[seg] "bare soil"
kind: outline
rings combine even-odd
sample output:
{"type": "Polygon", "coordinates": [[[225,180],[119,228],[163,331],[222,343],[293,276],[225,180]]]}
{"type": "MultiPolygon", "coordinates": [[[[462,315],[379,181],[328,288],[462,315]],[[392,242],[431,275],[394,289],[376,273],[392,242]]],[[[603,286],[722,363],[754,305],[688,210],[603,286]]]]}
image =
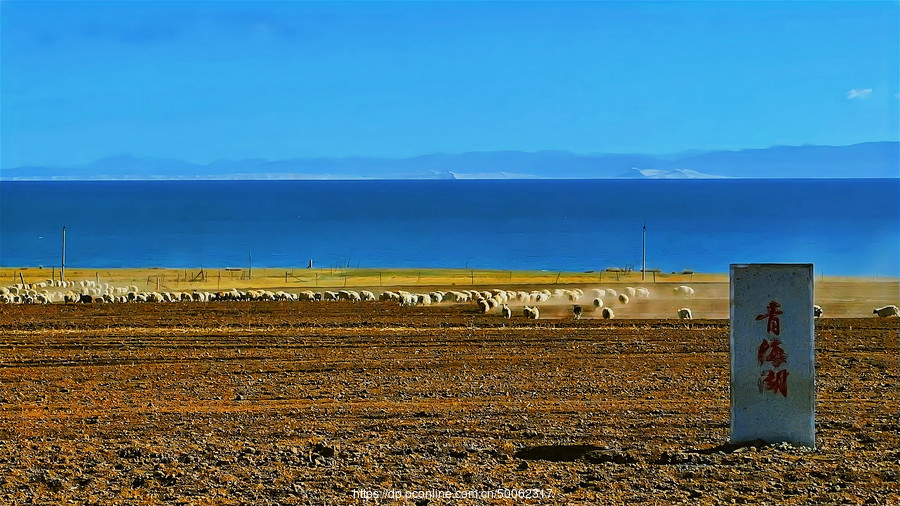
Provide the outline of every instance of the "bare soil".
{"type": "MultiPolygon", "coordinates": [[[[403,308],[383,303],[238,303],[0,306],[0,503],[128,503],[301,504],[392,503],[393,499],[363,499],[364,491],[486,491],[528,489],[526,503],[547,504],[645,503],[900,504],[900,421],[898,417],[898,318],[819,319],[816,331],[817,449],[759,442],[738,447],[729,445],[728,320],[572,320],[560,309],[558,319],[535,321],[476,314],[473,306],[403,308]]],[[[510,503],[509,499],[470,498],[459,500],[408,498],[398,503],[439,504],[510,503]]]]}

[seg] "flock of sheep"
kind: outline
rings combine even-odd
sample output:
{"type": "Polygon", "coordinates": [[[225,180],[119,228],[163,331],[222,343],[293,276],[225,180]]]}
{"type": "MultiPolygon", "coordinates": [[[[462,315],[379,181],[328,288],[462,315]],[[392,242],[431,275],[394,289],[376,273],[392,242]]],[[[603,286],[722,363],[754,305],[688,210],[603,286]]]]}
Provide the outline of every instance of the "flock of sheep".
{"type": "MultiPolygon", "coordinates": [[[[391,302],[404,306],[426,306],[436,304],[475,304],[483,314],[496,313],[505,318],[512,318],[515,306],[523,317],[534,319],[540,318],[539,305],[572,304],[574,317],[581,318],[586,311],[599,312],[600,318],[609,319],[616,317],[612,305],[625,306],[633,299],[651,299],[651,292],[645,287],[626,287],[620,290],[609,288],[575,289],[535,290],[530,291],[497,289],[487,290],[439,290],[426,293],[413,293],[401,290],[383,292],[379,295],[367,290],[347,290],[314,292],[310,290],[295,293],[282,291],[250,290],[160,292],[139,290],[136,286],[118,287],[90,280],[78,281],[64,281],[48,280],[43,282],[0,287],[0,303],[15,304],[86,303],[165,302],[260,301],[374,301],[391,302]]],[[[695,297],[695,290],[689,286],[682,285],[672,288],[673,297],[687,299],[695,297]]],[[[873,313],[881,317],[900,316],[900,311],[894,304],[874,309],[873,313]]],[[[691,319],[694,315],[689,307],[677,309],[675,316],[681,319],[691,319]]],[[[815,306],[814,317],[822,316],[822,307],[815,306]]]]}
{"type": "MultiPolygon", "coordinates": [[[[613,309],[609,307],[610,303],[625,305],[635,298],[650,299],[650,291],[646,288],[625,287],[620,293],[611,288],[595,288],[586,293],[583,289],[577,288],[573,289],[537,290],[529,292],[497,289],[486,291],[471,291],[470,298],[474,300],[482,313],[489,313],[498,307],[502,317],[511,318],[513,314],[510,304],[522,305],[522,315],[527,318],[537,319],[541,316],[538,304],[543,302],[557,304],[564,302],[573,303],[573,314],[576,319],[581,318],[585,311],[584,305],[595,311],[599,310],[602,319],[610,319],[615,317],[613,309]]],[[[691,287],[679,286],[673,290],[676,296],[691,297],[696,293],[691,287]]],[[[682,310],[677,314],[683,318],[690,318],[690,309],[683,308],[686,316],[682,316],[682,310]]]]}
{"type": "MultiPolygon", "coordinates": [[[[576,318],[582,315],[580,303],[595,310],[599,310],[602,317],[608,319],[615,316],[610,304],[626,305],[634,298],[650,299],[650,291],[645,288],[626,287],[619,292],[611,288],[591,290],[587,293],[581,289],[533,290],[529,291],[497,289],[489,290],[440,290],[427,293],[413,293],[401,290],[383,292],[379,295],[367,290],[312,291],[308,290],[295,292],[261,290],[193,291],[141,291],[135,286],[119,287],[90,280],[74,281],[47,280],[43,282],[0,287],[0,303],[39,304],[62,303],[197,302],[232,301],[373,301],[391,302],[404,306],[425,306],[445,303],[460,304],[473,303],[485,314],[494,312],[508,318],[513,316],[512,306],[516,306],[524,317],[534,319],[540,318],[539,304],[576,303],[576,318]]],[[[695,291],[687,286],[674,287],[674,295],[682,297],[692,297],[695,291]]],[[[690,309],[684,308],[677,313],[680,318],[691,318],[690,309]]]]}

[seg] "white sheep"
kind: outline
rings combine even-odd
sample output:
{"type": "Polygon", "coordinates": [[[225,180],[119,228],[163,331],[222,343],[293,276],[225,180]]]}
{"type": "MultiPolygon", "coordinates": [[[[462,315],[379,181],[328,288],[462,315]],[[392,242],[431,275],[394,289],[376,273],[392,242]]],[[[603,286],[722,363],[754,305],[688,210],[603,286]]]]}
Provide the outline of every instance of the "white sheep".
{"type": "Polygon", "coordinates": [[[692,312],[690,308],[682,308],[677,311],[678,318],[682,319],[692,319],[692,312]]]}
{"type": "Polygon", "coordinates": [[[889,305],[883,307],[874,309],[872,312],[880,317],[889,317],[896,316],[900,317],[900,309],[895,305],[889,305]]]}
{"type": "Polygon", "coordinates": [[[603,306],[603,300],[600,298],[595,298],[593,301],[593,305],[595,309],[603,306]]]}
{"type": "Polygon", "coordinates": [[[507,304],[503,304],[501,309],[501,313],[502,317],[509,319],[512,315],[512,311],[511,310],[507,304]]]}
{"type": "Polygon", "coordinates": [[[470,297],[468,293],[461,292],[455,291],[451,291],[446,293],[445,297],[447,301],[451,302],[460,303],[464,303],[469,301],[470,297]]]}
{"type": "Polygon", "coordinates": [[[417,302],[417,298],[414,294],[404,291],[398,292],[400,305],[405,306],[414,306],[417,302]]]}
{"type": "Polygon", "coordinates": [[[675,296],[684,297],[693,297],[695,294],[695,289],[685,285],[681,285],[674,288],[673,291],[675,296]]]}
{"type": "Polygon", "coordinates": [[[608,307],[604,307],[602,310],[601,315],[603,319],[612,319],[615,317],[614,313],[612,309],[608,307]]]}
{"type": "Polygon", "coordinates": [[[535,304],[539,302],[545,302],[550,300],[551,294],[547,291],[538,291],[532,292],[532,296],[531,298],[535,304]]]}
{"type": "Polygon", "coordinates": [[[650,298],[650,292],[647,288],[641,287],[640,287],[636,289],[636,294],[638,298],[650,298]]]}
{"type": "Polygon", "coordinates": [[[618,295],[618,301],[622,304],[628,304],[629,300],[629,296],[624,293],[622,293],[618,295]]]}
{"type": "Polygon", "coordinates": [[[537,306],[534,307],[524,306],[523,313],[525,317],[531,319],[535,319],[535,320],[539,318],[539,310],[537,306]]]}

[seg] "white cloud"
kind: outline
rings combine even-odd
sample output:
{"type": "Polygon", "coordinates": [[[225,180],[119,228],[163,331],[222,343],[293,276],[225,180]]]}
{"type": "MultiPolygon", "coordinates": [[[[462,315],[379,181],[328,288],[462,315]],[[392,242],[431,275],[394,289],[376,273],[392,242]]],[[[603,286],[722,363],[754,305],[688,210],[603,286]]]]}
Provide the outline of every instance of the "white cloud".
{"type": "Polygon", "coordinates": [[[863,100],[869,97],[872,92],[872,88],[861,89],[856,88],[849,90],[846,94],[846,99],[851,100],[856,99],[863,100]]]}

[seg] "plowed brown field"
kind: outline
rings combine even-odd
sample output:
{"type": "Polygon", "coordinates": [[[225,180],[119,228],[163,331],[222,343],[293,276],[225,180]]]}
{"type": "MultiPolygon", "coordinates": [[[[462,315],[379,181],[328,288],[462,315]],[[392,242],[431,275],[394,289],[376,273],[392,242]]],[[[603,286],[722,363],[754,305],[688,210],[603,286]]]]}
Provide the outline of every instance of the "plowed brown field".
{"type": "Polygon", "coordinates": [[[729,447],[728,320],[530,320],[475,314],[473,306],[403,308],[383,303],[237,303],[14,306],[0,307],[0,503],[149,503],[298,504],[394,503],[394,499],[364,499],[379,491],[411,495],[399,503],[440,504],[509,503],[507,498],[424,499],[425,491],[532,495],[515,503],[768,503],[773,504],[900,503],[900,422],[898,418],[898,318],[820,319],[817,323],[817,448],[811,451],[782,444],[729,447]]]}

